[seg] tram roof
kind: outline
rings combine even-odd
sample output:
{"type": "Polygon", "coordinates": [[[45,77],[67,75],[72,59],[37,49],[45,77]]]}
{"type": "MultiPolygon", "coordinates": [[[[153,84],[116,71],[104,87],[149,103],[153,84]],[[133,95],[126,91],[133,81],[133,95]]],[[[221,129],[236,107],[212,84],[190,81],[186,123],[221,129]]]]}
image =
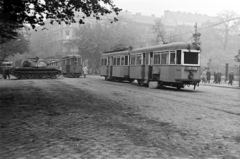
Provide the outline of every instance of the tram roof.
{"type": "Polygon", "coordinates": [[[141,48],[137,48],[132,50],[131,53],[139,53],[150,52],[157,51],[172,50],[179,50],[184,49],[197,50],[196,46],[185,42],[175,42],[177,43],[172,43],[160,45],[148,47],[141,48]]]}
{"type": "Polygon", "coordinates": [[[62,56],[62,60],[64,58],[69,58],[74,56],[77,57],[82,57],[80,55],[76,54],[70,54],[72,55],[67,55],[63,57],[62,56]]]}
{"type": "MultiPolygon", "coordinates": [[[[195,45],[184,42],[174,42],[176,43],[172,43],[160,45],[147,47],[133,49],[131,52],[131,54],[134,53],[143,53],[157,51],[174,50],[188,49],[193,50],[197,50],[196,46],[195,45]]],[[[127,51],[123,51],[109,52],[103,53],[103,57],[104,55],[106,56],[110,54],[113,55],[119,55],[128,54],[129,52],[129,50],[125,50],[127,51]]]]}

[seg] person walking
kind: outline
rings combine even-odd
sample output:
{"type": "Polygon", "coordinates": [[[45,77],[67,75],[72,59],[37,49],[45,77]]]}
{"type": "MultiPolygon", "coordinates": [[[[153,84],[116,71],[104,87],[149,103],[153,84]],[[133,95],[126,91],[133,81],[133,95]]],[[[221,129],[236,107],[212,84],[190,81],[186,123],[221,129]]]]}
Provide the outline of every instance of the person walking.
{"type": "Polygon", "coordinates": [[[207,83],[210,83],[211,77],[211,73],[209,69],[208,69],[206,74],[207,78],[207,83]]]}
{"type": "Polygon", "coordinates": [[[232,70],[231,73],[230,72],[228,79],[229,81],[228,86],[229,84],[232,85],[234,79],[234,75],[232,70]]]}
{"type": "Polygon", "coordinates": [[[217,83],[220,84],[221,83],[221,79],[222,73],[219,71],[218,70],[217,77],[217,83]]]}
{"type": "Polygon", "coordinates": [[[216,85],[217,79],[217,74],[214,70],[214,74],[212,75],[214,75],[214,79],[213,83],[215,83],[216,85]]]}
{"type": "Polygon", "coordinates": [[[202,83],[206,83],[206,71],[205,69],[202,73],[201,79],[202,81],[202,83]]]}
{"type": "Polygon", "coordinates": [[[4,79],[8,79],[6,78],[10,79],[10,69],[6,67],[5,67],[3,71],[3,75],[4,79]]]}
{"type": "Polygon", "coordinates": [[[88,69],[86,65],[83,67],[83,73],[85,79],[88,72],[88,69]]]}

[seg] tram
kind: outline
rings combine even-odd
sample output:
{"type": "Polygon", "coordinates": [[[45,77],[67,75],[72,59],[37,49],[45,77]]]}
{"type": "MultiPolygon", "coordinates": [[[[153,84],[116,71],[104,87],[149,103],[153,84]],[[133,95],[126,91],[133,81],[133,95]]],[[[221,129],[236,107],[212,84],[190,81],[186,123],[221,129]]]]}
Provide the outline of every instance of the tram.
{"type": "Polygon", "coordinates": [[[139,85],[148,84],[153,81],[157,83],[159,87],[164,86],[170,86],[175,87],[178,89],[184,88],[187,84],[188,86],[193,85],[194,87],[199,86],[200,78],[200,46],[183,42],[177,42],[175,43],[165,44],[161,45],[148,47],[125,50],[121,51],[112,51],[104,52],[101,57],[101,68],[100,75],[106,78],[104,79],[106,80],[121,81],[126,80],[130,82],[137,80],[139,85]]]}
{"type": "Polygon", "coordinates": [[[56,67],[60,70],[62,71],[62,75],[66,77],[76,77],[78,78],[83,75],[82,70],[82,57],[79,55],[68,55],[57,61],[53,61],[47,64],[50,67],[56,67]]]}

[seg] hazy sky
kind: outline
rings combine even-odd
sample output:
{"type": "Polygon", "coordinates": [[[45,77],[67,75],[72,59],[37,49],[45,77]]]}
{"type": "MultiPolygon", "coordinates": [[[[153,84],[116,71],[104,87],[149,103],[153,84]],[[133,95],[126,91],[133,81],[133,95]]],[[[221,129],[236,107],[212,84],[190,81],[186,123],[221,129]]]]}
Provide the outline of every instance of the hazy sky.
{"type": "Polygon", "coordinates": [[[149,15],[154,14],[157,16],[162,16],[164,12],[164,10],[176,11],[187,12],[193,13],[206,14],[210,16],[215,16],[219,13],[225,10],[230,10],[235,12],[240,15],[240,0],[113,0],[114,4],[116,5],[124,11],[127,10],[131,12],[132,13],[140,12],[144,15],[149,15]]]}

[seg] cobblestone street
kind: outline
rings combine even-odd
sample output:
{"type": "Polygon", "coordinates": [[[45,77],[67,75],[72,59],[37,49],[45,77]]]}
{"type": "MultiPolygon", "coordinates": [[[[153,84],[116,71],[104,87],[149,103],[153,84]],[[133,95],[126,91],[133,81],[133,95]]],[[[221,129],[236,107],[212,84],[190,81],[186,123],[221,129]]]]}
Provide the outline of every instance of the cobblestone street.
{"type": "MultiPolygon", "coordinates": [[[[212,158],[236,159],[240,152],[236,149],[230,150],[227,144],[222,142],[223,138],[211,139],[211,143],[206,142],[201,135],[174,123],[163,120],[159,121],[149,117],[141,111],[138,105],[129,102],[121,102],[105,94],[101,94],[101,88],[97,88],[97,83],[87,90],[88,84],[85,79],[69,79],[69,81],[61,81],[64,79],[57,79],[55,80],[10,80],[0,81],[0,88],[1,92],[0,97],[0,158],[5,159],[17,158],[21,159],[30,158],[53,158],[57,159],[74,158],[91,159],[95,158],[110,159],[125,158],[129,159],[152,158],[181,159],[212,158]],[[77,86],[72,86],[77,83],[77,86]],[[96,89],[92,90],[94,86],[96,89]]],[[[131,100],[129,95],[127,99],[116,93],[115,95],[125,101],[131,100]]],[[[237,148],[240,142],[240,138],[236,136],[234,141],[237,148]]],[[[143,88],[139,88],[148,91],[152,89],[143,88]]],[[[110,84],[107,89],[112,89],[110,84]]],[[[232,139],[227,141],[231,144],[232,139]]],[[[132,91],[137,91],[137,87],[132,91]]]]}

